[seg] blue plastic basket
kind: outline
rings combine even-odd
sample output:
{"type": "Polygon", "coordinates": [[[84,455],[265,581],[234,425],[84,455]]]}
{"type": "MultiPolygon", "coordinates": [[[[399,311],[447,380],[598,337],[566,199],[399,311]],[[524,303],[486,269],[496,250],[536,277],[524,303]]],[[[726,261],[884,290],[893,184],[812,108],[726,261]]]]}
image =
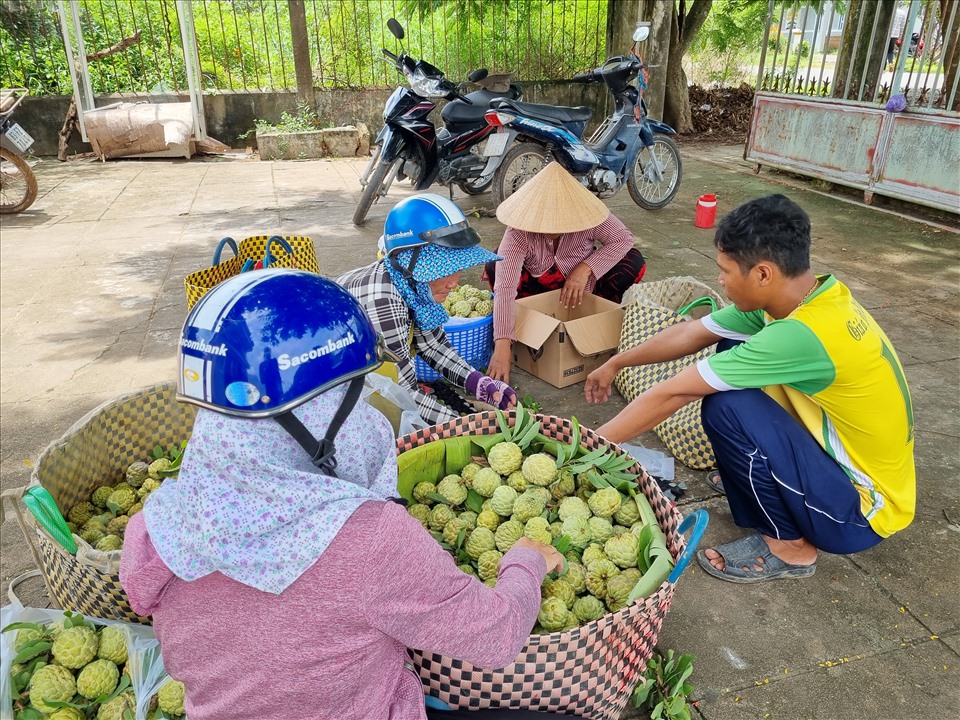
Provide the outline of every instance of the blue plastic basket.
{"type": "MultiPolygon", "coordinates": [[[[448,322],[444,327],[445,332],[454,350],[472,367],[482,370],[488,366],[492,356],[493,344],[493,315],[481,317],[468,321],[448,322]]],[[[418,355],[415,359],[415,369],[418,380],[425,382],[431,382],[442,377],[418,355]]]]}

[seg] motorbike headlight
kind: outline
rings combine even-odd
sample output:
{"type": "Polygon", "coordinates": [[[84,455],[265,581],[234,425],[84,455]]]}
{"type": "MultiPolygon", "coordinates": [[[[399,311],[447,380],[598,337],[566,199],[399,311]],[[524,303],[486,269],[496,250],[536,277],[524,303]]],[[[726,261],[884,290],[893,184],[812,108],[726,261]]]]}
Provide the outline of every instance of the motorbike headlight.
{"type": "Polygon", "coordinates": [[[446,88],[441,78],[431,77],[426,75],[419,71],[415,71],[407,74],[408,83],[413,91],[424,97],[444,97],[449,93],[449,89],[446,88]]]}

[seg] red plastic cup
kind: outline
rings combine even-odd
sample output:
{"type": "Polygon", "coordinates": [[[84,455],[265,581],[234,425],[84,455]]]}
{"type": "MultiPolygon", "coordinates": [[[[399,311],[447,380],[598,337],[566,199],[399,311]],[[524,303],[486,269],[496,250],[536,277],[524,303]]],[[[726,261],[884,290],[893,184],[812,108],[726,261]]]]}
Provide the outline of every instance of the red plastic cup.
{"type": "Polygon", "coordinates": [[[712,228],[715,222],[717,207],[717,200],[715,194],[704,194],[699,198],[696,209],[695,218],[695,226],[701,228],[712,228]]]}

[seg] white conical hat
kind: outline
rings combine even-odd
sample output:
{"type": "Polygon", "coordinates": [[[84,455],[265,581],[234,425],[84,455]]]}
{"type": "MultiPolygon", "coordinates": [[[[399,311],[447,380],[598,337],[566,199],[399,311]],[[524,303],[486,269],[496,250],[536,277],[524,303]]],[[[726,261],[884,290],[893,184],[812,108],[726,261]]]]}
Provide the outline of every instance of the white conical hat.
{"type": "Polygon", "coordinates": [[[550,162],[497,208],[496,214],[499,221],[509,227],[529,232],[552,234],[581,231],[601,224],[609,215],[608,208],[556,162],[550,162]]]}

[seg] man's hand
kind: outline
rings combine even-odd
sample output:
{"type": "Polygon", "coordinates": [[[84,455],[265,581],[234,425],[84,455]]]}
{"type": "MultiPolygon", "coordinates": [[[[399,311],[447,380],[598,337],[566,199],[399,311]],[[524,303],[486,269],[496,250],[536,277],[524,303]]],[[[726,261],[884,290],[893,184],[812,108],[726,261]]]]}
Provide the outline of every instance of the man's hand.
{"type": "Polygon", "coordinates": [[[509,383],[512,360],[511,349],[511,340],[508,338],[503,338],[496,341],[494,349],[487,371],[488,376],[496,380],[500,380],[505,383],[509,383]]]}
{"type": "Polygon", "coordinates": [[[563,286],[560,298],[561,304],[566,308],[573,307],[577,307],[582,303],[586,285],[591,275],[591,270],[589,266],[584,263],[580,263],[570,274],[566,279],[563,286]]]}
{"type": "Polygon", "coordinates": [[[609,397],[611,393],[612,384],[617,373],[616,367],[612,365],[612,358],[588,375],[585,384],[585,398],[588,403],[597,404],[605,402],[609,397]]]}

